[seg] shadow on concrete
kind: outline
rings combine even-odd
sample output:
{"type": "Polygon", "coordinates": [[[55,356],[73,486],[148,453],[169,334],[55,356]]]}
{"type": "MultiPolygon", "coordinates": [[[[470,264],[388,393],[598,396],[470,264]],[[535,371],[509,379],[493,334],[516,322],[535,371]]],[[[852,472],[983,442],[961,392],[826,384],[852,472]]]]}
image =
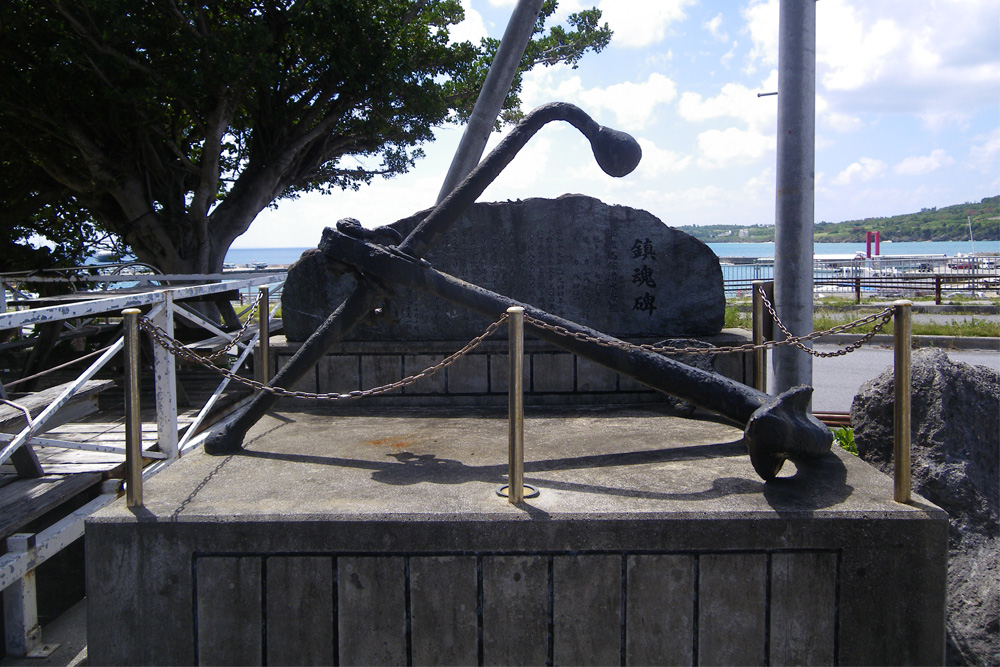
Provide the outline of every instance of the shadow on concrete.
{"type": "MultiPolygon", "coordinates": [[[[470,482],[502,483],[508,470],[506,465],[473,466],[454,459],[440,458],[433,454],[416,454],[404,451],[387,454],[395,462],[384,462],[336,457],[254,450],[243,450],[237,456],[289,462],[372,470],[372,481],[392,485],[410,485],[424,483],[452,485],[470,482]]],[[[606,468],[744,456],[747,452],[741,440],[733,442],[622,453],[579,456],[525,462],[525,474],[555,471],[606,468]]],[[[733,477],[722,477],[713,481],[711,488],[696,492],[680,492],[674,493],[611,487],[585,483],[575,483],[525,477],[526,481],[538,487],[588,493],[655,500],[710,500],[729,495],[761,493],[767,489],[764,482],[733,477]]]]}
{"type": "Polygon", "coordinates": [[[803,513],[837,505],[845,501],[855,489],[847,483],[847,468],[838,456],[831,451],[823,456],[810,461],[800,461],[795,463],[796,471],[794,475],[787,477],[779,477],[763,485],[763,496],[770,506],[779,514],[794,514],[801,517],[803,513]]]}

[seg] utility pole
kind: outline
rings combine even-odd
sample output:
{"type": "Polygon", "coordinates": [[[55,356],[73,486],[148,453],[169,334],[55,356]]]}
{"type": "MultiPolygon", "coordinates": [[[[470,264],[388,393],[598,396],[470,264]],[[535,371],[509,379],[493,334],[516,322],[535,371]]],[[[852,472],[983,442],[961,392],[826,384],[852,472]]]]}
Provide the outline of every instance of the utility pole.
{"type": "Polygon", "coordinates": [[[544,0],[519,0],[512,14],[498,50],[487,76],[437,199],[438,204],[477,166],[482,155],[524,53],[533,33],[533,29],[544,0]]]}
{"type": "MultiPolygon", "coordinates": [[[[779,0],[779,32],[776,207],[775,236],[775,310],[794,336],[811,333],[813,324],[813,265],[815,158],[815,94],[816,0],[779,0]]],[[[773,349],[774,394],[798,385],[812,385],[812,356],[790,345],[773,349]]]]}

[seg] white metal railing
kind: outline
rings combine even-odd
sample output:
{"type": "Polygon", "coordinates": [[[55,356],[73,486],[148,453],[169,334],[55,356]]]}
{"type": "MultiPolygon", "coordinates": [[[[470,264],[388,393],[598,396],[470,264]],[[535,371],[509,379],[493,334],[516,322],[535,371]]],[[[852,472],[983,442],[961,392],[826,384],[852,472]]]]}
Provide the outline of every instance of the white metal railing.
{"type": "MultiPolygon", "coordinates": [[[[183,299],[205,297],[266,286],[262,292],[272,298],[280,296],[286,273],[255,273],[246,274],[168,275],[85,277],[86,281],[129,282],[150,285],[150,291],[116,295],[113,290],[93,295],[81,295],[81,301],[0,313],[0,332],[96,316],[119,318],[124,309],[145,307],[149,318],[172,335],[175,318],[180,317],[231,343],[241,332],[228,333],[178,302],[183,299]],[[163,281],[198,282],[181,286],[153,286],[149,283],[163,281]]],[[[83,534],[85,517],[115,500],[122,482],[111,481],[99,497],[37,534],[11,536],[8,540],[8,552],[0,556],[0,588],[5,598],[18,601],[11,604],[12,618],[7,619],[8,649],[25,654],[40,644],[34,598],[34,569],[83,534]],[[12,623],[19,628],[12,639],[10,632],[12,623]]],[[[157,345],[153,345],[153,366],[157,443],[158,451],[144,450],[142,457],[159,459],[142,472],[147,479],[203,440],[193,436],[222,395],[229,381],[225,377],[187,429],[183,438],[178,437],[177,391],[175,357],[157,345]]],[[[123,349],[125,343],[123,336],[111,345],[72,382],[68,384],[56,399],[16,434],[0,434],[0,465],[20,447],[35,445],[128,454],[124,446],[82,443],[35,436],[56,413],[89,380],[123,349]]],[[[237,372],[258,343],[259,330],[249,340],[235,343],[236,360],[230,366],[230,371],[237,372]]],[[[0,276],[0,307],[17,306],[17,300],[6,301],[9,276],[0,276]]],[[[270,308],[270,300],[261,306],[270,322],[276,315],[278,304],[270,308]]],[[[41,276],[37,279],[49,283],[51,276],[41,276]]],[[[237,315],[242,318],[252,306],[237,315]]]]}
{"type": "MultiPolygon", "coordinates": [[[[126,308],[149,307],[148,318],[172,335],[175,317],[180,317],[205,329],[213,335],[232,340],[233,334],[226,333],[209,321],[177,302],[182,299],[203,297],[265,285],[277,288],[271,293],[277,296],[284,281],[284,274],[255,275],[232,281],[228,275],[180,276],[141,276],[149,280],[227,280],[175,287],[164,287],[138,294],[99,296],[78,302],[10,312],[0,314],[0,331],[98,315],[116,315],[126,308]]],[[[190,440],[191,433],[201,424],[224,390],[228,380],[224,380],[180,442],[178,438],[175,358],[159,347],[154,345],[154,387],[157,427],[157,444],[163,459],[174,460],[190,440]]],[[[19,447],[32,444],[79,449],[89,448],[71,441],[47,440],[43,442],[32,436],[89,380],[119,353],[125,343],[121,337],[71,383],[49,407],[14,436],[0,434],[0,465],[19,447]]],[[[256,333],[248,342],[238,343],[241,353],[231,368],[234,372],[241,367],[257,342],[256,333]]],[[[109,446],[108,450],[124,454],[124,448],[109,446]]],[[[269,311],[269,320],[276,312],[276,307],[269,311]]],[[[128,276],[133,282],[137,276],[128,276]]],[[[154,452],[151,458],[160,458],[154,452]]]]}

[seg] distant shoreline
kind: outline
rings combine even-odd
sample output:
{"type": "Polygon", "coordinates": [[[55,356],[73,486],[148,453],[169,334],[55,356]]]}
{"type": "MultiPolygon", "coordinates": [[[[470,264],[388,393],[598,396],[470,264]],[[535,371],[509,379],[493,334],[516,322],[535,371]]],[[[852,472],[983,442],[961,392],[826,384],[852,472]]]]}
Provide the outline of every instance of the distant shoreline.
{"type": "MultiPolygon", "coordinates": [[[[1000,241],[988,241],[971,243],[967,241],[956,242],[915,241],[905,242],[881,243],[882,255],[940,255],[955,256],[960,254],[983,253],[1000,253],[1000,241]]],[[[299,259],[300,255],[312,247],[289,247],[285,248],[231,248],[226,257],[226,264],[247,267],[255,263],[271,268],[286,268],[299,259]]],[[[774,257],[774,242],[728,242],[724,243],[712,242],[707,244],[719,257],[774,257]]],[[[815,255],[832,254],[850,254],[866,251],[866,244],[862,242],[847,243],[815,243],[814,250],[815,255]]]]}

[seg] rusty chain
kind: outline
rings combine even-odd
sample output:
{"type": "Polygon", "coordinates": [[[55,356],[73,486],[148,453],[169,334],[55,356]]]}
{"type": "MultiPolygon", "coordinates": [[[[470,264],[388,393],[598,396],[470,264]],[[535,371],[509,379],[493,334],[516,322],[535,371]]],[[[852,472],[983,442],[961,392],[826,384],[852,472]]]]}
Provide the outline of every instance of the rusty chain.
{"type": "Polygon", "coordinates": [[[316,393],[288,390],[281,387],[275,387],[238,375],[230,370],[216,366],[210,362],[209,358],[198,354],[168,336],[165,331],[145,317],[141,317],[139,321],[140,327],[148,332],[157,344],[175,355],[212,370],[234,381],[254,389],[285,397],[315,400],[338,400],[358,398],[390,392],[412,384],[439,371],[471,351],[492,334],[506,321],[508,316],[505,312],[499,319],[487,327],[483,333],[469,341],[465,346],[436,364],[417,373],[390,384],[365,390],[358,390],[345,393],[316,393]]]}
{"type": "Polygon", "coordinates": [[[765,297],[764,302],[769,312],[787,338],[781,341],[767,341],[759,345],[749,343],[737,346],[709,347],[674,347],[657,344],[637,344],[619,340],[612,341],[595,337],[583,332],[572,332],[561,326],[549,324],[525,314],[525,322],[537,328],[551,331],[559,335],[607,347],[616,347],[620,349],[641,349],[645,351],[666,355],[695,354],[725,354],[739,352],[748,352],[758,349],[772,349],[777,347],[793,345],[814,356],[823,357],[843,356],[859,348],[880,331],[892,318],[895,308],[889,307],[878,313],[822,331],[813,332],[805,336],[794,337],[781,322],[770,303],[765,297]],[[835,352],[817,352],[803,345],[801,341],[809,341],[827,335],[844,332],[880,319],[873,328],[872,332],[865,334],[856,341],[835,352]]]}
{"type": "MultiPolygon", "coordinates": [[[[624,350],[637,349],[664,355],[697,354],[724,354],[793,345],[813,356],[822,357],[843,356],[859,348],[884,328],[893,317],[894,307],[888,307],[882,311],[848,323],[799,337],[793,336],[777,315],[771,302],[764,295],[763,303],[786,339],[781,341],[767,341],[759,345],[749,343],[737,346],[711,347],[675,347],[658,344],[637,344],[626,341],[601,339],[583,332],[573,332],[559,325],[553,325],[525,314],[524,319],[526,324],[564,336],[606,347],[616,347],[624,350]],[[824,353],[810,349],[802,343],[827,335],[844,332],[875,321],[872,331],[837,351],[824,353]]],[[[365,397],[390,392],[412,384],[439,371],[471,351],[492,334],[508,319],[505,312],[481,334],[471,340],[459,350],[432,366],[398,381],[378,387],[344,393],[317,393],[288,390],[243,377],[227,369],[216,366],[212,362],[233,347],[238,339],[245,333],[254,312],[259,306],[262,299],[258,298],[240,332],[226,348],[211,355],[199,355],[168,335],[165,331],[144,316],[139,321],[140,327],[148,332],[157,344],[177,356],[210,369],[234,381],[254,389],[286,397],[314,400],[339,400],[365,397]]]]}
{"type": "Polygon", "coordinates": [[[246,318],[241,328],[230,341],[229,343],[220,350],[203,357],[198,356],[209,361],[213,361],[228,353],[238,343],[253,321],[256,313],[262,301],[263,294],[259,293],[256,301],[247,312],[246,318]]]}
{"type": "Polygon", "coordinates": [[[785,345],[793,345],[813,356],[826,358],[845,355],[858,349],[883,329],[892,318],[895,311],[895,307],[889,306],[882,311],[848,323],[820,332],[815,332],[802,337],[794,337],[778,316],[772,304],[768,299],[764,290],[759,285],[758,288],[764,304],[775,323],[786,336],[786,340],[779,342],[785,345]],[[837,351],[824,353],[815,351],[803,345],[801,341],[806,341],[825,335],[844,332],[871,322],[876,322],[871,332],[864,335],[856,341],[837,351]]]}

